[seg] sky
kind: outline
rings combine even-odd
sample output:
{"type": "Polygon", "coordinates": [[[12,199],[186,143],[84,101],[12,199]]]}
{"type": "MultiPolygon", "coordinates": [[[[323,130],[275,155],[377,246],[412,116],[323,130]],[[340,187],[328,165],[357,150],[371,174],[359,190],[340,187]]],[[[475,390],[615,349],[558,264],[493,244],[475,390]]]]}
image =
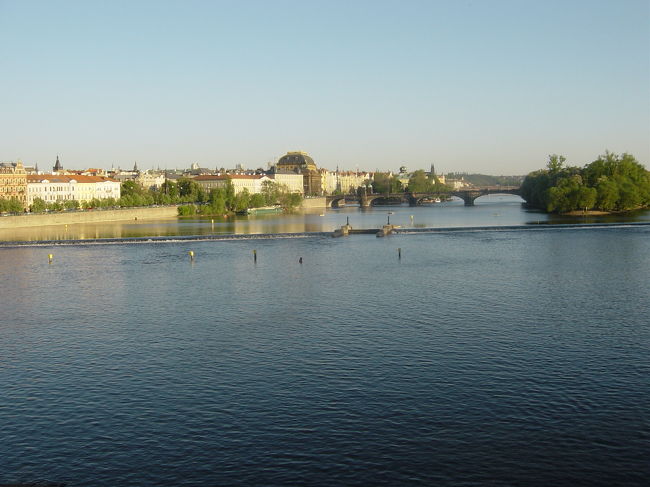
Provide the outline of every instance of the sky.
{"type": "Polygon", "coordinates": [[[320,168],[358,170],[428,169],[433,163],[437,173],[460,172],[518,176],[545,166],[549,154],[563,154],[571,165],[584,166],[606,151],[631,154],[650,169],[650,0],[491,0],[453,1],[383,0],[164,1],[113,0],[63,1],[0,0],[0,161],[15,161],[49,170],[59,153],[64,168],[111,167],[184,168],[195,162],[202,167],[262,167],[289,151],[308,151],[320,168]]]}

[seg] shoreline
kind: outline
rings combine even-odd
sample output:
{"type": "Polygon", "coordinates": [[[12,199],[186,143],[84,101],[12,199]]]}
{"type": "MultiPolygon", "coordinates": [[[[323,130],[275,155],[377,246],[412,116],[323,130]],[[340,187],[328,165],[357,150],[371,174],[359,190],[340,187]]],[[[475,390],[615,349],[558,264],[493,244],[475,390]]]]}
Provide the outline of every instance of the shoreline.
{"type": "Polygon", "coordinates": [[[98,209],[78,211],[13,215],[0,217],[0,230],[33,227],[63,225],[85,223],[96,223],[118,221],[164,219],[178,216],[177,206],[172,206],[132,208],[102,210],[98,209]]]}

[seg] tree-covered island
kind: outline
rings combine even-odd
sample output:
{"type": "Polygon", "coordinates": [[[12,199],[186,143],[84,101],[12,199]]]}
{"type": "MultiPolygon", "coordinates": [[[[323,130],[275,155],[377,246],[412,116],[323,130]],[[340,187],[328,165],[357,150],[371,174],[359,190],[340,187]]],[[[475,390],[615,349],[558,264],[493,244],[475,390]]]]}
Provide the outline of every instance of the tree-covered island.
{"type": "Polygon", "coordinates": [[[581,168],[565,165],[566,159],[560,155],[551,155],[546,168],[529,174],[521,185],[521,196],[529,206],[548,212],[565,213],[580,211],[622,212],[650,206],[650,172],[631,155],[626,153],[620,156],[607,152],[593,162],[581,168]]]}

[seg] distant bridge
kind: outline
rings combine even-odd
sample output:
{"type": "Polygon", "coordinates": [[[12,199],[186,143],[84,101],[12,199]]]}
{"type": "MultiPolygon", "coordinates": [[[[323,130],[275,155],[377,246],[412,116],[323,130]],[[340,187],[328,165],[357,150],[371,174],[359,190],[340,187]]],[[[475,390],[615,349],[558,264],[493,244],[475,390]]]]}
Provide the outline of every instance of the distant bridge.
{"type": "Polygon", "coordinates": [[[475,201],[478,197],[493,194],[509,194],[521,196],[520,187],[516,186],[489,186],[491,187],[470,188],[443,193],[387,193],[379,194],[375,193],[366,195],[335,195],[326,197],[328,207],[338,207],[343,201],[343,204],[352,203],[357,203],[362,207],[371,207],[376,200],[398,200],[401,202],[408,202],[410,206],[417,206],[427,199],[443,198],[451,196],[457,197],[463,200],[466,206],[473,206],[475,201]]]}

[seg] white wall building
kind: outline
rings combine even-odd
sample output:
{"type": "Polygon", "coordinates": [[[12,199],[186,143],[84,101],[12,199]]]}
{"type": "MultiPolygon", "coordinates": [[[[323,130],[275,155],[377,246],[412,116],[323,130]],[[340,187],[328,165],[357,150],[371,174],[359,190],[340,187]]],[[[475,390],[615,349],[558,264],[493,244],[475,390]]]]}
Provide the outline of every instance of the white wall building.
{"type": "Polygon", "coordinates": [[[228,182],[231,181],[236,195],[240,193],[245,189],[251,194],[262,193],[264,181],[274,181],[266,175],[257,175],[230,174],[226,175],[201,175],[192,179],[196,182],[207,192],[214,188],[225,188],[228,182]]]}
{"type": "Polygon", "coordinates": [[[120,198],[120,183],[109,178],[97,176],[69,175],[27,175],[27,204],[31,205],[35,198],[40,198],[47,203],[77,200],[80,203],[94,199],[120,198]]]}
{"type": "Polygon", "coordinates": [[[268,175],[269,178],[279,184],[287,188],[287,191],[291,193],[298,193],[302,195],[304,194],[304,178],[302,174],[298,174],[294,172],[281,172],[279,171],[268,175]]]}

